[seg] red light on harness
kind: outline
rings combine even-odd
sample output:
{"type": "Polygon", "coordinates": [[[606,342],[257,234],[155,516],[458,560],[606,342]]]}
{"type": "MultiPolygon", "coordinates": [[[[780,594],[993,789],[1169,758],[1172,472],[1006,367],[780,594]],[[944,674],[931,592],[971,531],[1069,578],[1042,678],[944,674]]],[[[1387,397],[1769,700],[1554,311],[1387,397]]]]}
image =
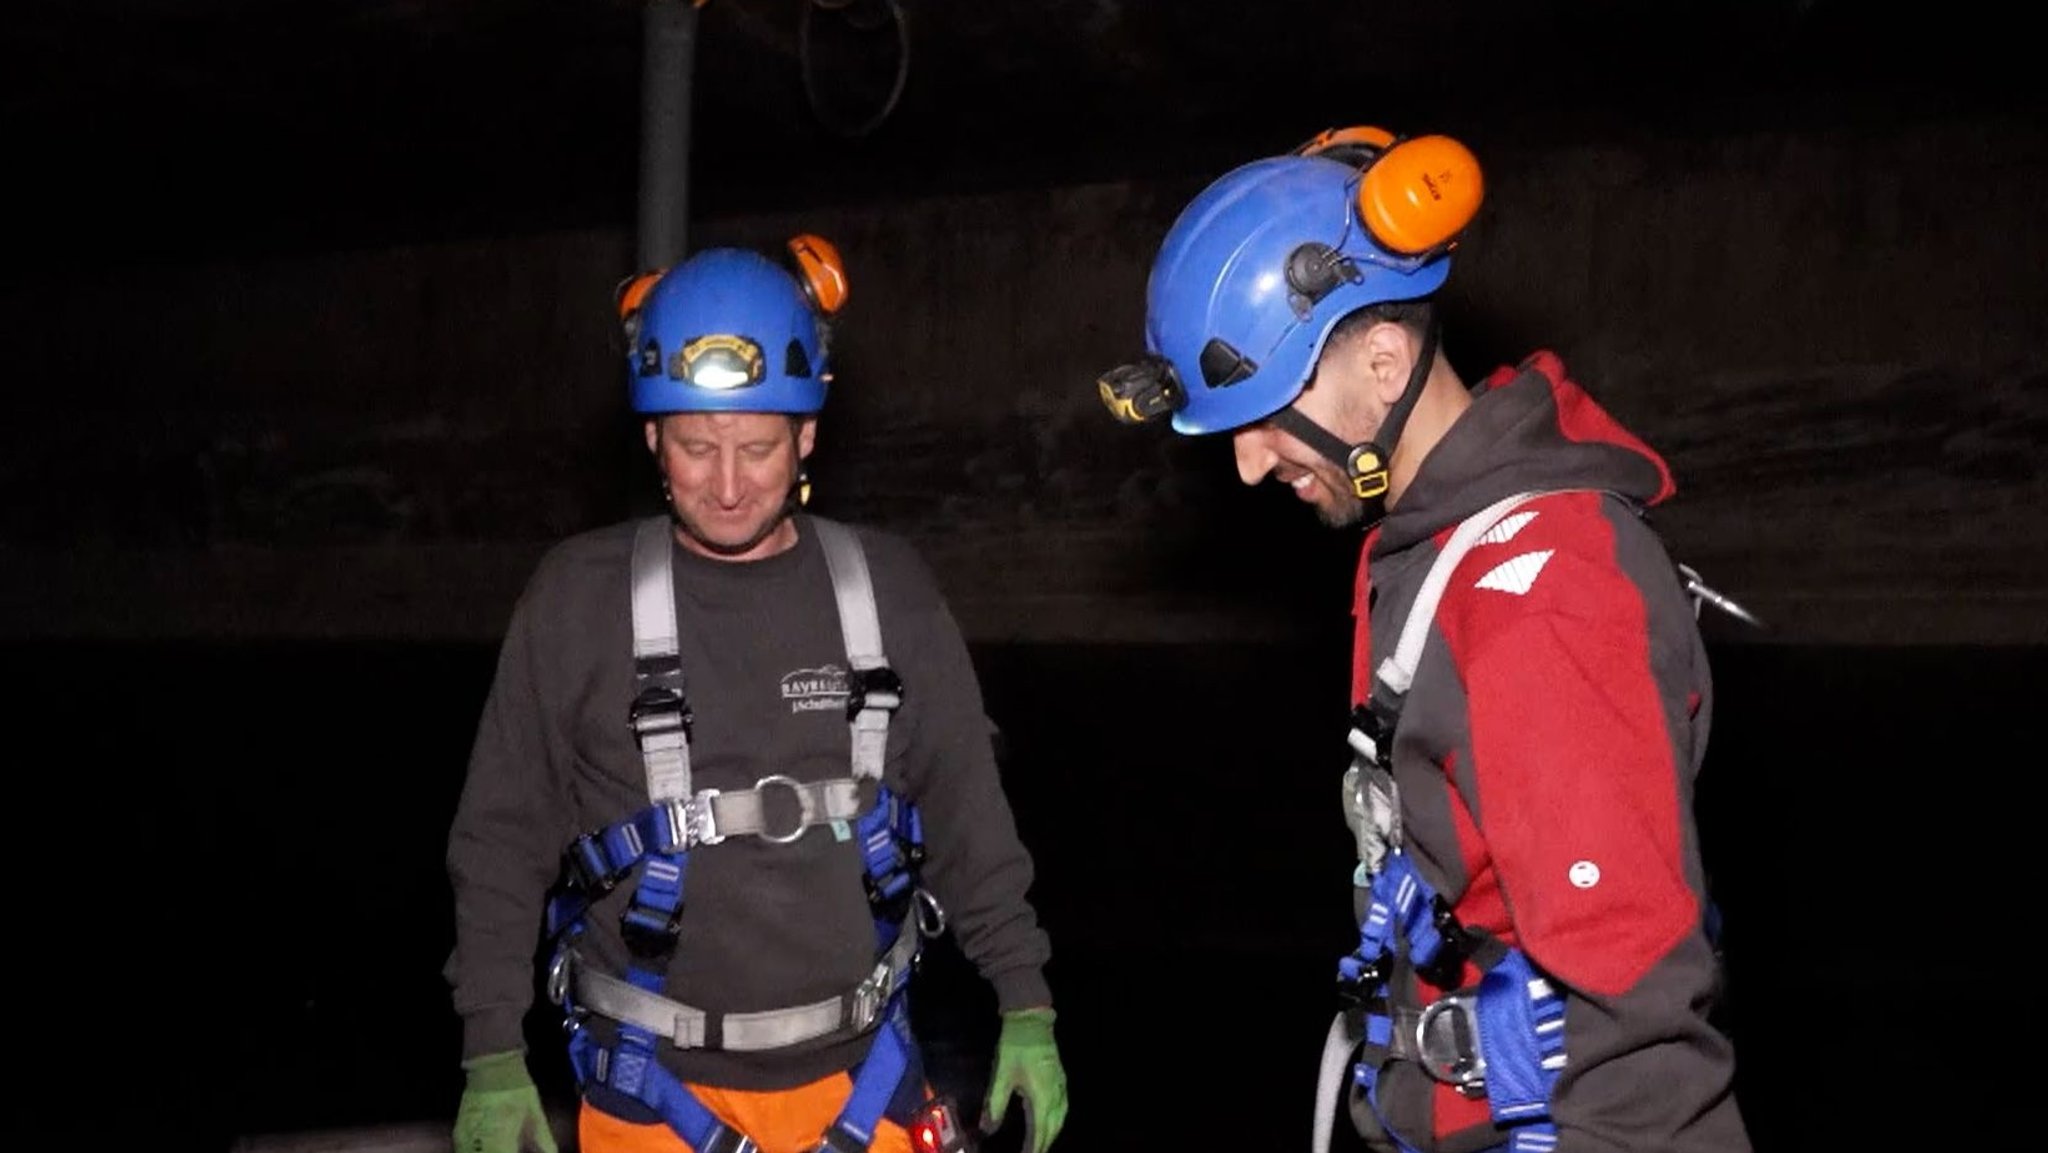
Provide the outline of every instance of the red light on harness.
{"type": "Polygon", "coordinates": [[[958,1115],[946,1098],[936,1098],[921,1108],[913,1118],[908,1128],[912,1146],[916,1153],[965,1153],[969,1148],[965,1132],[958,1122],[958,1115]]]}

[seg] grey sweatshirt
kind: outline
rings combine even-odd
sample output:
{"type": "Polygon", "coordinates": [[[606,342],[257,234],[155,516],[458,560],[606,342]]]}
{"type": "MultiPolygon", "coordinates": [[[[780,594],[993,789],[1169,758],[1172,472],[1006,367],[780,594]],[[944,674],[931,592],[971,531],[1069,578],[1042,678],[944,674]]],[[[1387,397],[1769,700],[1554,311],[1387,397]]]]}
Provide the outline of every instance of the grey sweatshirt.
{"type": "MultiPolygon", "coordinates": [[[[532,1004],[546,890],[558,876],[562,850],[575,836],[620,820],[649,804],[643,762],[626,720],[631,687],[630,557],[634,524],[628,521],[564,540],[543,558],[515,607],[481,716],[447,851],[457,936],[446,970],[468,1057],[522,1047],[522,1020],[532,1004]]],[[[863,526],[886,655],[906,689],[890,728],[884,782],[920,805],[928,854],[923,879],[945,909],[962,950],[992,986],[1002,1010],[1052,1004],[1043,972],[1050,946],[1026,897],[1034,873],[1000,782],[979,684],[962,637],[929,569],[906,541],[863,526]]],[[[758,561],[726,563],[674,547],[680,653],[694,726],[691,788],[745,789],[776,772],[805,782],[851,775],[845,684],[847,659],[827,564],[808,515],[798,515],[796,547],[758,561]]],[[[791,845],[739,837],[689,852],[679,942],[668,972],[665,995],[715,1013],[758,1011],[824,999],[857,985],[877,959],[858,843],[816,826],[791,845]]],[[[687,1081],[756,1090],[796,1086],[859,1062],[869,1040],[860,1036],[760,1054],[662,1048],[663,1063],[687,1081]]],[[[617,975],[626,959],[617,924],[638,871],[590,911],[579,953],[617,975]]]]}

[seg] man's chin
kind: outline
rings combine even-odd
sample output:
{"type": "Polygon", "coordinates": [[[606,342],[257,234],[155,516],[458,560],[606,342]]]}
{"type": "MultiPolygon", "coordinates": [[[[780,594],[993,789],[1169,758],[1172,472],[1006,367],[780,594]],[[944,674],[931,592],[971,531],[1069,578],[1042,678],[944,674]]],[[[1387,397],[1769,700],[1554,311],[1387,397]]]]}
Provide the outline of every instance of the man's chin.
{"type": "Polygon", "coordinates": [[[764,532],[755,536],[735,540],[721,539],[700,533],[692,533],[693,539],[708,551],[717,555],[730,557],[743,555],[758,546],[767,534],[764,532]]]}
{"type": "Polygon", "coordinates": [[[723,557],[742,556],[759,547],[779,526],[784,517],[779,516],[769,518],[748,531],[725,527],[715,529],[689,518],[677,518],[682,528],[692,541],[711,554],[723,557]]]}
{"type": "Polygon", "coordinates": [[[1324,526],[1335,529],[1349,528],[1360,523],[1364,516],[1364,507],[1361,501],[1341,498],[1327,503],[1319,502],[1313,506],[1317,518],[1324,526]]]}

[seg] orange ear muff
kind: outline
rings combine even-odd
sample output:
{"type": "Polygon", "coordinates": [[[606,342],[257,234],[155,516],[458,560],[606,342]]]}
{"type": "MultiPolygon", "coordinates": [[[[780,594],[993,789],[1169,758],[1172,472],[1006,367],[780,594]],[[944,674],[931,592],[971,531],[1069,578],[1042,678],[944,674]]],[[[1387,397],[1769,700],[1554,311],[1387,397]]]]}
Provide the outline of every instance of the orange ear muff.
{"type": "Polygon", "coordinates": [[[1462,143],[1444,135],[1426,135],[1400,141],[1374,160],[1364,173],[1357,194],[1357,213],[1379,243],[1402,255],[1417,255],[1449,247],[1475,216],[1483,198],[1483,179],[1477,159],[1462,143]]]}
{"type": "Polygon", "coordinates": [[[647,294],[664,273],[666,269],[658,269],[632,275],[621,281],[615,289],[615,302],[619,316],[623,320],[637,311],[647,294]]]}
{"type": "Polygon", "coordinates": [[[1358,125],[1327,129],[1296,149],[1296,154],[1308,156],[1334,154],[1331,158],[1362,164],[1394,145],[1396,138],[1392,133],[1374,126],[1358,125]]]}
{"type": "Polygon", "coordinates": [[[640,309],[647,295],[667,270],[656,269],[631,275],[620,281],[614,291],[615,305],[620,322],[620,330],[626,348],[629,352],[639,346],[641,331],[640,309]]]}
{"type": "Polygon", "coordinates": [[[817,235],[805,233],[789,239],[787,246],[807,295],[819,312],[827,316],[835,314],[844,304],[848,295],[848,281],[837,249],[832,243],[817,235]]]}

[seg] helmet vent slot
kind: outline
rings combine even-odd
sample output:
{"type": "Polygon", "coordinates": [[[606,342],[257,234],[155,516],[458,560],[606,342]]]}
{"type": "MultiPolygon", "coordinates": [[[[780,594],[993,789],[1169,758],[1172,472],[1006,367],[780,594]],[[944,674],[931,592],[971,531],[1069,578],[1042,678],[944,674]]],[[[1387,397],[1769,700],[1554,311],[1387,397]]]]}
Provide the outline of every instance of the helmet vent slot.
{"type": "Polygon", "coordinates": [[[813,375],[811,363],[801,343],[795,339],[791,339],[786,347],[784,375],[795,378],[808,378],[813,375]]]}
{"type": "Polygon", "coordinates": [[[1198,360],[1205,384],[1212,388],[1223,388],[1245,381],[1257,371],[1257,365],[1231,345],[1219,338],[1212,338],[1204,346],[1198,360]]]}

